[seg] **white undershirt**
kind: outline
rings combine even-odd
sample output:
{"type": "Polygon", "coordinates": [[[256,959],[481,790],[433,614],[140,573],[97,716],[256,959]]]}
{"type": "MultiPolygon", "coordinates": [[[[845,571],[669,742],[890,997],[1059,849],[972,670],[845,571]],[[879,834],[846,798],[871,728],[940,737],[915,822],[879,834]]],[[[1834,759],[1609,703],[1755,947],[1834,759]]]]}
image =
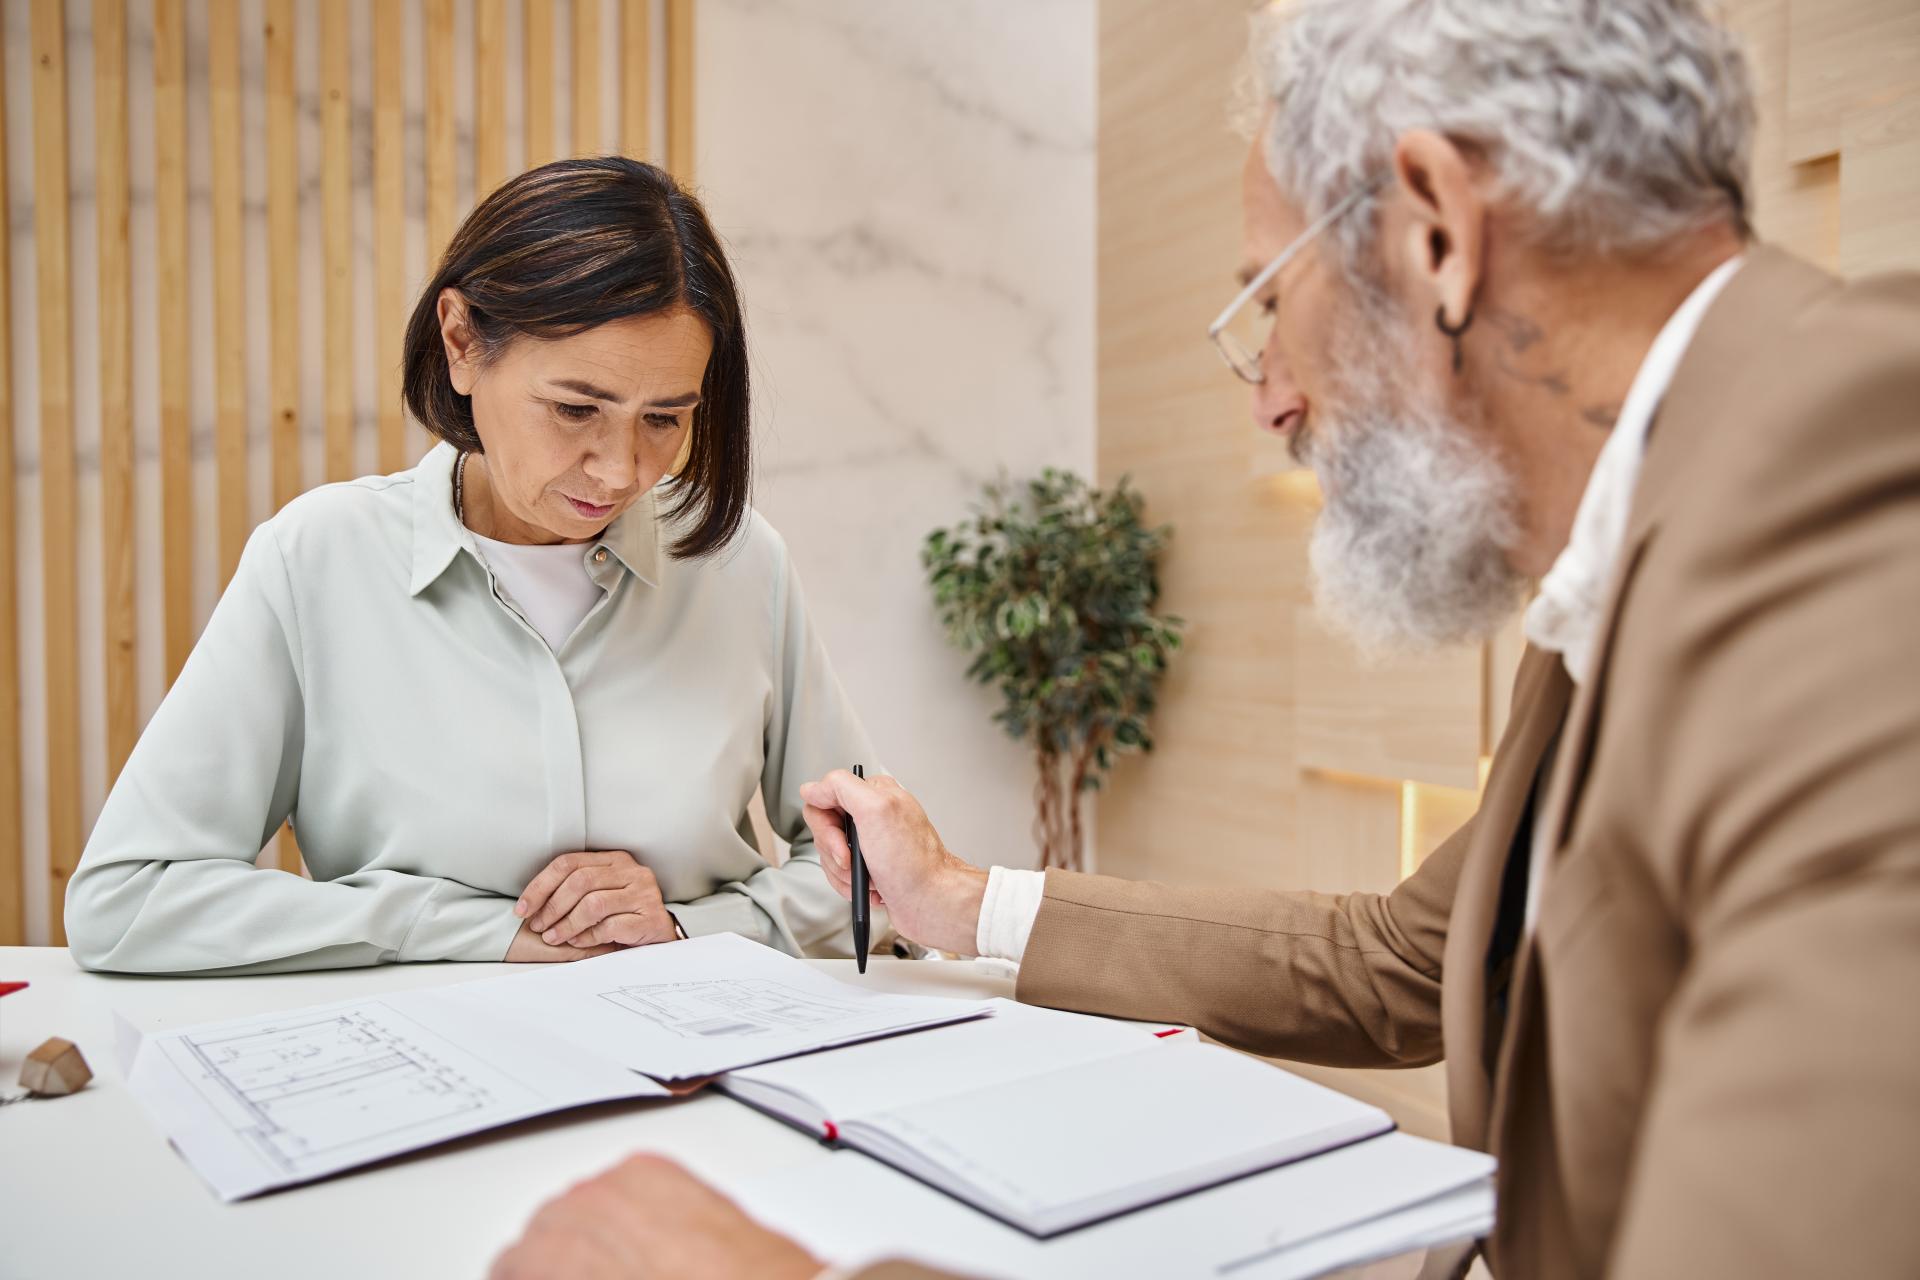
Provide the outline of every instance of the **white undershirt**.
{"type": "MultiPolygon", "coordinates": [[[[1624,542],[1648,430],[1669,385],[1708,308],[1743,260],[1737,255],[1716,268],[1686,298],[1664,325],[1643,359],[1582,496],[1569,541],[1549,571],[1523,620],[1528,641],[1538,647],[1560,653],[1576,686],[1585,680],[1616,564],[1624,542]]],[[[992,867],[976,932],[976,948],[981,956],[1020,961],[1044,896],[1044,873],[992,867]]],[[[1525,925],[1531,931],[1551,853],[1540,804],[1536,804],[1525,925]]],[[[1537,799],[1544,801],[1544,770],[1537,799]]]]}
{"type": "Polygon", "coordinates": [[[590,548],[580,544],[556,544],[538,545],[506,543],[474,534],[474,539],[499,588],[518,611],[556,653],[602,597],[602,591],[588,573],[586,559],[590,548]]]}

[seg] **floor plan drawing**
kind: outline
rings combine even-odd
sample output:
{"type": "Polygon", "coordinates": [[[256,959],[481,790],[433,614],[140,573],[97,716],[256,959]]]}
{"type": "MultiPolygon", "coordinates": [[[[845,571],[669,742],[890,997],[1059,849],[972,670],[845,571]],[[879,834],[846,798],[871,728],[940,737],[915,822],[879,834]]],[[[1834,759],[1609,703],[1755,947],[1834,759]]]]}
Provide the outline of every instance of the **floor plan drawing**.
{"type": "Polygon", "coordinates": [[[735,979],[628,986],[600,993],[603,998],[680,1036],[694,1039],[750,1037],[841,1023],[871,1012],[856,1001],[802,991],[777,981],[758,979],[735,979]]]}
{"type": "Polygon", "coordinates": [[[186,1035],[174,1042],[197,1086],[236,1133],[288,1175],[299,1175],[348,1147],[387,1140],[494,1104],[494,1090],[435,1053],[436,1037],[388,1008],[373,1005],[202,1035],[186,1035]]]}

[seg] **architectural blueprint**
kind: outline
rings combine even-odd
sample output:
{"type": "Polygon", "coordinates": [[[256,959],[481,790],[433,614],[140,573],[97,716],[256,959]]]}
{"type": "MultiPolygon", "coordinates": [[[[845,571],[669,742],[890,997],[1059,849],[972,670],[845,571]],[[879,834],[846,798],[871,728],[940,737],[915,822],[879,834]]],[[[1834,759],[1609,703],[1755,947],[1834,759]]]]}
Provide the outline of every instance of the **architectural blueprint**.
{"type": "Polygon", "coordinates": [[[666,1095],[654,1082],[503,1017],[484,1017],[430,990],[147,1035],[127,1080],[176,1146],[223,1198],[233,1199],[300,1182],[546,1112],[617,1098],[666,1095]]]}
{"type": "Polygon", "coordinates": [[[487,1075],[475,1079],[437,1037],[380,1005],[371,1005],[324,1015],[296,1016],[250,1028],[182,1035],[170,1048],[175,1057],[190,1061],[189,1076],[219,1113],[267,1160],[289,1174],[305,1174],[345,1148],[384,1141],[507,1102],[496,1089],[521,1102],[531,1097],[526,1089],[487,1075]]]}

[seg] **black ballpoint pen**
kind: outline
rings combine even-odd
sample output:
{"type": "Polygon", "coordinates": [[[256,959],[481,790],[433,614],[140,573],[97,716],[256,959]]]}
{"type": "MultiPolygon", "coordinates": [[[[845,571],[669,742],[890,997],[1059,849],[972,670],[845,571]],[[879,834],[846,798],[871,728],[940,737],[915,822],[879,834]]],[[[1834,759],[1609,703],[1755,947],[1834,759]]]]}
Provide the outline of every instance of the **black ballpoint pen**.
{"type": "MultiPolygon", "coordinates": [[[[851,898],[853,938],[858,973],[865,974],[870,928],[869,876],[867,868],[861,853],[857,830],[850,813],[845,815],[844,828],[850,851],[851,898]]],[[[855,764],[851,769],[856,778],[864,779],[863,765],[855,764]]]]}

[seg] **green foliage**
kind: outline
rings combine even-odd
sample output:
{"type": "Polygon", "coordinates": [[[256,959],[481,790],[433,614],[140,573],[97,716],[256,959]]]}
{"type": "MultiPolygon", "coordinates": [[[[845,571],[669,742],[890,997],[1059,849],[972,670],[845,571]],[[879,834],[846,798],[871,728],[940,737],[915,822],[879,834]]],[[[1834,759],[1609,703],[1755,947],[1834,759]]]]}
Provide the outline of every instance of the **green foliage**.
{"type": "Polygon", "coordinates": [[[1155,705],[1156,686],[1180,644],[1181,619],[1153,613],[1159,592],[1157,560],[1172,530],[1142,524],[1143,501],[1124,478],[1112,490],[1096,490],[1072,473],[1049,468],[1025,485],[1003,480],[987,487],[984,501],[967,522],[929,534],[921,553],[940,619],[952,644],[974,657],[967,675],[999,689],[1004,702],[993,718],[1014,738],[1035,744],[1044,770],[1055,759],[1069,765],[1071,791],[1098,787],[1117,755],[1152,749],[1147,720],[1155,705]]]}

